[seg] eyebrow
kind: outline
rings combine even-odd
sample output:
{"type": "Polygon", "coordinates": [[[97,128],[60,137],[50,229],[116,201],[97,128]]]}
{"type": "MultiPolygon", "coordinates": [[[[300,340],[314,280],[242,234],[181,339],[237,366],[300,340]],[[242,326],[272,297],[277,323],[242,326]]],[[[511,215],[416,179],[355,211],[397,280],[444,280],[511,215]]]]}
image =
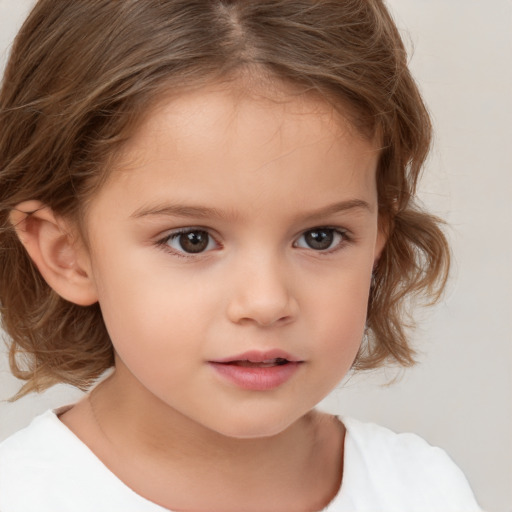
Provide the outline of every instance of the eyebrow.
{"type": "MultiPolygon", "coordinates": [[[[136,219],[154,216],[166,216],[190,218],[203,218],[228,219],[236,215],[229,215],[225,212],[216,208],[189,205],[173,204],[163,204],[144,207],[138,209],[129,216],[136,219]]],[[[373,212],[373,209],[368,202],[360,199],[352,199],[334,203],[313,211],[305,212],[300,216],[306,218],[313,219],[347,211],[360,210],[373,212]]]]}

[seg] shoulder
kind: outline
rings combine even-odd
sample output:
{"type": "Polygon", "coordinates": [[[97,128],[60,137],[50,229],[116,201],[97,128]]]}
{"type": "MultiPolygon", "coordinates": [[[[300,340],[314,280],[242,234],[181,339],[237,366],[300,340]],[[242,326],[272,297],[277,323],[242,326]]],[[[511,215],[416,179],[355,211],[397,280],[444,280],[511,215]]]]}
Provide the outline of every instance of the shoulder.
{"type": "Polygon", "coordinates": [[[26,467],[26,463],[30,460],[38,460],[40,464],[51,461],[52,450],[54,442],[58,439],[58,431],[55,427],[53,419],[55,416],[51,410],[35,418],[29,426],[17,432],[0,443],[0,476],[5,478],[7,473],[11,473],[16,467],[21,466],[26,467]]]}
{"type": "Polygon", "coordinates": [[[164,509],[144,499],[129,488],[110,472],[88,447],[63,424],[57,416],[64,408],[54,411],[49,411],[35,418],[29,426],[8,438],[0,444],[0,511],[5,512],[79,512],[123,510],[123,512],[156,512],[164,509]]]}
{"type": "Polygon", "coordinates": [[[351,449],[366,457],[374,458],[388,465],[399,460],[424,467],[428,467],[429,462],[450,467],[454,464],[443,449],[432,446],[418,435],[411,433],[397,433],[385,427],[372,423],[361,422],[352,418],[343,418],[343,422],[346,428],[351,449]]]}
{"type": "MultiPolygon", "coordinates": [[[[48,411],[35,418],[30,425],[11,436],[0,444],[0,510],[23,510],[17,507],[21,504],[26,507],[33,506],[35,497],[43,495],[48,490],[47,484],[54,476],[55,465],[64,463],[70,459],[60,456],[70,448],[65,446],[69,440],[59,425],[59,420],[53,411],[48,411]]],[[[70,474],[74,469],[69,463],[70,467],[62,468],[62,474],[70,474]]]]}
{"type": "Polygon", "coordinates": [[[363,493],[368,502],[386,504],[390,510],[425,511],[441,510],[459,512],[480,511],[465,476],[443,449],[432,446],[418,435],[407,433],[396,433],[384,427],[371,423],[364,423],[351,418],[342,418],[346,431],[344,463],[344,472],[342,490],[358,499],[357,495],[363,493]]]}
{"type": "Polygon", "coordinates": [[[47,471],[52,441],[52,436],[48,432],[49,415],[52,411],[48,412],[34,419],[31,424],[8,438],[0,444],[0,510],[10,511],[12,509],[17,511],[15,500],[23,502],[23,506],[28,507],[32,505],[29,501],[29,494],[33,489],[37,494],[41,478],[47,471]],[[26,481],[32,481],[31,489],[23,488],[26,481]]]}

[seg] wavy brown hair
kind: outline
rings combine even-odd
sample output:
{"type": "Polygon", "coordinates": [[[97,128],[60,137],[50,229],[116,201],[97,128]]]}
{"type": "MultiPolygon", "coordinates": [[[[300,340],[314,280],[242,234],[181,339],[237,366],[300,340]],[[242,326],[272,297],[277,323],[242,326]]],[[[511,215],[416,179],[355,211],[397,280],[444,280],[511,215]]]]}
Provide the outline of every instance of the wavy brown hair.
{"type": "Polygon", "coordinates": [[[21,201],[36,199],[51,207],[57,214],[79,222],[88,200],[107,176],[109,159],[119,151],[153,104],[163,95],[241,74],[294,84],[303,93],[318,94],[341,110],[366,137],[380,136],[381,148],[377,176],[380,220],[390,236],[375,271],[367,315],[368,335],[354,366],[361,369],[374,368],[390,360],[406,366],[412,364],[414,353],[407,338],[406,304],[410,295],[437,299],[445,284],[449,263],[449,252],[438,219],[419,209],[414,201],[416,185],[430,145],[431,126],[428,114],[408,67],[406,51],[390,15],[381,0],[131,0],[89,0],[71,1],[39,0],[15,40],[0,92],[0,303],[3,327],[9,336],[10,367],[15,376],[26,381],[16,398],[63,381],[85,390],[114,363],[113,349],[97,305],[83,307],[63,300],[46,283],[25,252],[9,222],[9,212],[21,201]]]}

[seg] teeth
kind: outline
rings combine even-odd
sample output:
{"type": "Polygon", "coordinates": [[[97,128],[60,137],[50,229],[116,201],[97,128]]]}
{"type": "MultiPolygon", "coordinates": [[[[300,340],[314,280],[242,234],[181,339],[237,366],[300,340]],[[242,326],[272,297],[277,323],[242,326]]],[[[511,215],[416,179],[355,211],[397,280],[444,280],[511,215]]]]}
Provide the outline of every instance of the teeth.
{"type": "Polygon", "coordinates": [[[246,360],[240,361],[234,361],[230,364],[234,364],[238,366],[249,367],[269,367],[281,365],[285,364],[289,361],[283,358],[276,358],[258,362],[254,362],[246,360]]]}
{"type": "Polygon", "coordinates": [[[286,359],[282,358],[273,358],[275,359],[266,360],[260,363],[256,363],[254,364],[267,365],[279,365],[286,364],[288,361],[286,359]]]}

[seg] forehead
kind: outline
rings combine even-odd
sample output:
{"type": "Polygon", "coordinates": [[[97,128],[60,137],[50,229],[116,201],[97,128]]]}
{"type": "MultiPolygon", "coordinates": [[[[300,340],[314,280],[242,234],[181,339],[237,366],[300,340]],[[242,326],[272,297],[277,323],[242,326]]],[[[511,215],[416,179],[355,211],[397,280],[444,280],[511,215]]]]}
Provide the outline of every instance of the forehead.
{"type": "Polygon", "coordinates": [[[168,157],[168,144],[174,144],[176,155],[182,156],[189,150],[196,156],[209,150],[222,138],[225,150],[245,144],[252,147],[259,144],[264,145],[267,152],[272,150],[281,151],[285,142],[298,145],[310,144],[321,138],[336,138],[349,137],[359,145],[362,153],[377,151],[378,141],[361,133],[348,118],[349,112],[334,106],[316,94],[301,92],[292,86],[280,84],[269,87],[266,80],[264,85],[247,87],[244,82],[234,82],[215,84],[175,95],[164,95],[146,115],[125,146],[116,167],[121,170],[131,167],[130,163],[136,163],[137,159],[149,156],[147,150],[151,149],[151,158],[157,157],[153,150],[160,148],[168,157]],[[318,133],[314,140],[310,138],[313,133],[318,133]]]}
{"type": "Polygon", "coordinates": [[[185,201],[206,202],[229,202],[234,208],[237,196],[242,207],[247,201],[264,206],[263,196],[296,199],[297,204],[316,193],[318,203],[327,190],[334,200],[346,189],[352,189],[353,194],[366,195],[374,189],[376,164],[378,156],[377,144],[361,135],[345,117],[327,102],[311,94],[301,94],[286,88],[261,91],[219,84],[162,99],[149,113],[125,146],[99,196],[116,189],[119,199],[131,188],[137,189],[139,200],[166,201],[169,196],[185,201]]]}

